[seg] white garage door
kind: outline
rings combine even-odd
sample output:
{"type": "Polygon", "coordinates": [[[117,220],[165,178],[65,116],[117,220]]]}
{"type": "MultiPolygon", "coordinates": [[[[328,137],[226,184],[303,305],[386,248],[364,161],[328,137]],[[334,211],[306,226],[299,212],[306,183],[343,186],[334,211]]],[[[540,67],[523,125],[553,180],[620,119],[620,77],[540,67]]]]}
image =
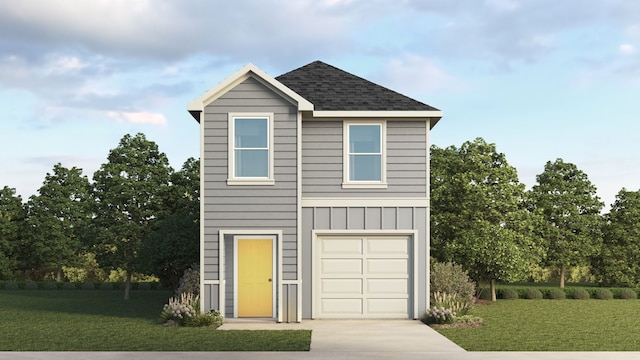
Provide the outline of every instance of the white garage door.
{"type": "Polygon", "coordinates": [[[410,242],[407,236],[368,236],[364,237],[346,236],[333,236],[329,237],[319,237],[316,246],[315,306],[317,318],[409,318],[409,297],[410,287],[409,266],[410,242]]]}

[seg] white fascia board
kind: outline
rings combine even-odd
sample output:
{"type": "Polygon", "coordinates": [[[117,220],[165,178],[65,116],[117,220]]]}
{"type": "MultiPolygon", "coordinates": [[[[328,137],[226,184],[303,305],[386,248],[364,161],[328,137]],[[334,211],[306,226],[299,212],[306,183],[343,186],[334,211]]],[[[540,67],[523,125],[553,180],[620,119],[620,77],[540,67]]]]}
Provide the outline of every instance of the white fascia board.
{"type": "Polygon", "coordinates": [[[319,118],[327,117],[328,118],[402,118],[441,118],[443,115],[442,111],[439,110],[435,111],[313,111],[313,116],[319,118]]]}
{"type": "Polygon", "coordinates": [[[310,102],[263,71],[253,64],[249,63],[210,89],[200,96],[190,102],[187,106],[187,111],[204,111],[204,107],[217,99],[239,83],[247,79],[251,73],[253,73],[278,90],[298,103],[298,111],[313,111],[314,107],[310,102]]]}

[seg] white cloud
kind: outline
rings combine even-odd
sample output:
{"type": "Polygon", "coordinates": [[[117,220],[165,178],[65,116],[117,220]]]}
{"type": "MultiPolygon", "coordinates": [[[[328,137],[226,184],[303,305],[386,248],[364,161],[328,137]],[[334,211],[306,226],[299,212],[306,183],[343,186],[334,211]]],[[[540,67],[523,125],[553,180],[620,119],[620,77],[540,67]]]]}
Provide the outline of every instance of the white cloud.
{"type": "Polygon", "coordinates": [[[621,54],[626,55],[632,55],[636,53],[637,52],[637,48],[634,45],[630,44],[623,44],[619,46],[619,50],[621,54]]]}
{"type": "Polygon", "coordinates": [[[119,121],[123,121],[138,124],[145,124],[159,126],[166,126],[167,120],[163,115],[158,113],[142,112],[121,112],[111,111],[106,114],[111,118],[119,121]]]}
{"type": "Polygon", "coordinates": [[[395,90],[407,95],[411,94],[422,95],[439,91],[454,91],[466,89],[467,85],[462,81],[447,73],[430,59],[419,55],[411,54],[407,54],[400,58],[393,59],[386,64],[382,73],[381,83],[395,90]]]}

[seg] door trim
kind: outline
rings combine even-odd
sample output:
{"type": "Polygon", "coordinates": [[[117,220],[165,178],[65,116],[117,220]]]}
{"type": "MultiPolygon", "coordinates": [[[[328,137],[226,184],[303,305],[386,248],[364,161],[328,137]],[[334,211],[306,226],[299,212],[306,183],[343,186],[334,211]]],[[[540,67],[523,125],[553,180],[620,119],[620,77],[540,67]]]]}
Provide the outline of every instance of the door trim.
{"type": "Polygon", "coordinates": [[[249,239],[271,241],[272,253],[272,272],[271,276],[272,280],[272,314],[271,318],[276,318],[276,310],[278,307],[276,302],[278,298],[277,293],[278,286],[276,284],[278,281],[276,268],[278,268],[276,245],[277,237],[274,235],[234,235],[233,240],[234,272],[233,276],[234,282],[233,286],[234,292],[233,317],[238,319],[238,240],[249,239]]]}

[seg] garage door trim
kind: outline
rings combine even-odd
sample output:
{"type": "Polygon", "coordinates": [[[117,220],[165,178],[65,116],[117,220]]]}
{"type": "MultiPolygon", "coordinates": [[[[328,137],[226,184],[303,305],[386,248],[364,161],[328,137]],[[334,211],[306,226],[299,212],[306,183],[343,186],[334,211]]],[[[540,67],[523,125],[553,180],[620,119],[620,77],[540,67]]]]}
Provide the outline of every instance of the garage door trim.
{"type": "Polygon", "coordinates": [[[312,308],[311,306],[312,319],[317,318],[320,313],[317,299],[319,290],[319,284],[318,283],[320,267],[319,262],[319,255],[317,251],[317,247],[321,238],[325,237],[340,236],[360,236],[364,237],[381,236],[388,236],[392,237],[405,236],[409,238],[410,242],[410,251],[409,258],[413,265],[409,272],[410,291],[408,295],[411,302],[413,303],[412,308],[409,312],[409,316],[415,319],[419,318],[418,309],[418,275],[418,235],[418,230],[312,230],[312,275],[311,294],[312,308]]]}

